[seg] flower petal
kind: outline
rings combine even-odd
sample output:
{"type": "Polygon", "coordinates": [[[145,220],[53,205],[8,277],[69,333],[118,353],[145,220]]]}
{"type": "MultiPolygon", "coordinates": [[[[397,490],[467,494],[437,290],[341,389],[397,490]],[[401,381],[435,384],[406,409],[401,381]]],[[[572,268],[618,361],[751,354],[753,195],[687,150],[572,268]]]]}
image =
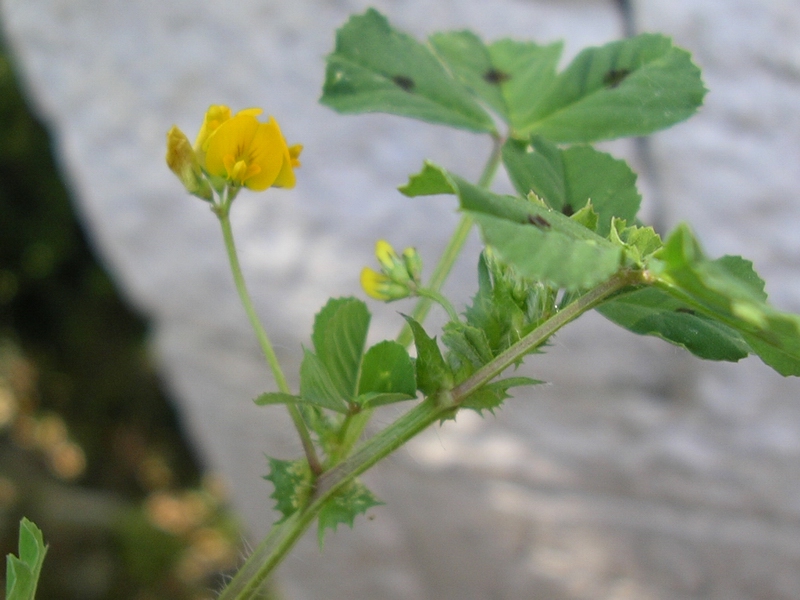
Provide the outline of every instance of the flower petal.
{"type": "Polygon", "coordinates": [[[280,136],[282,146],[283,162],[280,170],[273,184],[271,184],[277,187],[288,188],[294,188],[296,181],[292,167],[299,166],[298,158],[303,146],[296,145],[288,149],[286,141],[281,132],[279,126],[273,117],[270,117],[270,121],[277,129],[280,136]]]}
{"type": "Polygon", "coordinates": [[[260,167],[260,172],[244,182],[247,187],[256,191],[261,191],[275,184],[277,178],[281,175],[283,167],[288,157],[288,150],[275,119],[271,118],[267,123],[259,123],[249,149],[247,159],[249,163],[260,167]]]}
{"type": "Polygon", "coordinates": [[[260,123],[251,115],[238,115],[221,124],[209,137],[207,141],[205,161],[207,170],[211,175],[219,177],[230,177],[231,173],[226,165],[231,166],[244,158],[246,153],[250,147],[260,123]]]}
{"type": "Polygon", "coordinates": [[[204,120],[201,126],[194,144],[195,152],[202,153],[206,151],[207,143],[209,136],[224,122],[231,118],[231,111],[229,107],[225,105],[211,105],[204,115],[204,120]]]}
{"type": "Polygon", "coordinates": [[[256,117],[263,113],[263,109],[259,108],[247,108],[249,109],[244,109],[237,112],[235,116],[240,116],[242,115],[256,117]]]}
{"type": "Polygon", "coordinates": [[[375,299],[385,301],[391,299],[391,296],[387,295],[384,290],[390,282],[389,278],[383,274],[376,271],[368,267],[364,267],[361,272],[360,279],[361,286],[368,295],[375,299]]]}

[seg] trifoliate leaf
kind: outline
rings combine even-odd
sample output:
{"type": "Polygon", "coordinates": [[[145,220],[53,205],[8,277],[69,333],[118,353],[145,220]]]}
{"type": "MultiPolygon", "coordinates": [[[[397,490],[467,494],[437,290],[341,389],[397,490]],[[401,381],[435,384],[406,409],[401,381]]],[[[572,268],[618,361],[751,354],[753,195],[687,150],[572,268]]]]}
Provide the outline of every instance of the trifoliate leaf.
{"type": "Polygon", "coordinates": [[[562,150],[553,143],[533,135],[529,140],[509,140],[503,145],[502,158],[512,181],[519,194],[525,197],[532,191],[550,207],[568,216],[580,210],[590,202],[598,217],[598,223],[594,230],[603,237],[608,236],[612,218],[617,217],[632,223],[639,209],[641,198],[636,186],[636,175],[625,162],[588,146],[574,146],[562,150]]]}
{"type": "Polygon", "coordinates": [[[417,388],[427,396],[432,395],[442,390],[451,389],[453,385],[453,376],[441,353],[435,338],[430,338],[421,325],[411,317],[405,316],[413,334],[417,352],[417,356],[415,364],[417,388]]]}
{"type": "Polygon", "coordinates": [[[318,538],[321,549],[323,547],[326,530],[331,529],[335,531],[340,523],[353,527],[355,517],[366,512],[369,508],[382,504],[363,483],[356,479],[349,483],[331,499],[327,501],[319,513],[318,522],[318,538]]]}
{"type": "Polygon", "coordinates": [[[370,348],[364,356],[359,383],[359,395],[371,393],[380,393],[401,394],[407,397],[415,397],[416,391],[415,368],[410,356],[402,345],[394,341],[383,341],[370,348]]]}
{"type": "Polygon", "coordinates": [[[313,329],[312,338],[317,356],[326,370],[335,390],[341,398],[349,400],[355,396],[359,369],[366,342],[370,319],[370,314],[364,302],[354,298],[339,298],[330,300],[316,316],[313,329]]]}
{"type": "Polygon", "coordinates": [[[430,49],[410,36],[392,28],[384,16],[373,9],[369,9],[362,15],[353,16],[337,33],[335,51],[327,57],[326,77],[321,102],[341,113],[381,112],[411,117],[478,132],[493,132],[495,128],[493,120],[463,85],[451,76],[430,49]]]}
{"type": "Polygon", "coordinates": [[[20,523],[18,548],[19,556],[7,555],[6,590],[6,600],[34,600],[43,562],[48,548],[45,544],[41,530],[32,522],[23,517],[20,523]]]}
{"type": "Polygon", "coordinates": [[[527,111],[516,119],[518,135],[534,133],[558,143],[590,142],[627,136],[642,136],[670,126],[691,116],[701,104],[705,93],[699,70],[686,51],[673,46],[670,38],[655,34],[643,34],[635,37],[583,50],[546,90],[531,89],[527,111]]]}
{"type": "Polygon", "coordinates": [[[691,309],[719,321],[738,332],[752,349],[764,362],[783,375],[800,375],[800,316],[779,311],[767,303],[762,280],[754,271],[750,262],[738,257],[726,257],[716,260],[708,260],[687,225],[680,225],[667,239],[662,249],[655,253],[649,262],[655,285],[672,296],[685,303],[691,309]]]}
{"type": "Polygon", "coordinates": [[[434,34],[430,39],[434,49],[454,74],[514,129],[524,125],[526,116],[530,113],[533,100],[541,95],[555,81],[557,65],[563,45],[558,43],[542,46],[532,42],[520,42],[508,39],[499,40],[487,46],[474,34],[468,31],[460,31],[434,34]]]}
{"type": "Polygon", "coordinates": [[[305,504],[313,489],[313,477],[307,462],[303,459],[289,461],[268,458],[271,473],[263,478],[270,481],[274,484],[274,490],[270,497],[276,500],[275,509],[283,515],[279,522],[284,521],[305,504]]]}

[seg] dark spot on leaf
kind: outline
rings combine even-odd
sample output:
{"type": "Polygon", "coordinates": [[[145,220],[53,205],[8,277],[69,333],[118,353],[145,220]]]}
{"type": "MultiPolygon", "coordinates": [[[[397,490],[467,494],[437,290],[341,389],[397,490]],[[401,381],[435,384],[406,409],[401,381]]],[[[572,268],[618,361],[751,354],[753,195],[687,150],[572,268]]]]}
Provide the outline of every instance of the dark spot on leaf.
{"type": "Polygon", "coordinates": [[[549,222],[540,215],[528,215],[527,219],[529,223],[535,226],[540,229],[545,230],[549,230],[551,226],[549,222]]]}
{"type": "Polygon", "coordinates": [[[566,216],[571,216],[574,214],[574,210],[570,204],[566,204],[562,207],[561,212],[566,216]]]}
{"type": "Polygon", "coordinates": [[[413,79],[407,76],[401,75],[397,75],[392,78],[392,80],[395,84],[402,89],[407,92],[411,92],[415,87],[415,83],[413,79]]]}
{"type": "Polygon", "coordinates": [[[492,68],[484,74],[483,78],[487,82],[494,85],[498,85],[507,81],[511,79],[511,75],[497,69],[492,68]]]}
{"type": "Polygon", "coordinates": [[[612,69],[606,73],[603,79],[605,85],[610,88],[616,88],[630,73],[630,69],[612,69]]]}
{"type": "Polygon", "coordinates": [[[689,308],[684,307],[680,307],[674,310],[678,313],[683,313],[691,315],[695,315],[696,313],[695,311],[689,308]]]}

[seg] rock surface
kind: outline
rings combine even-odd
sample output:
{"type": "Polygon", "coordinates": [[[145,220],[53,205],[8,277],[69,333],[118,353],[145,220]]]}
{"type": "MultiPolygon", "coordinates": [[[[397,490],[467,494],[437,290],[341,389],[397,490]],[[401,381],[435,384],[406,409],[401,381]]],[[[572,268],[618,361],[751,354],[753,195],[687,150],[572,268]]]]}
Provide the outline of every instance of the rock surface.
{"type": "MultiPolygon", "coordinates": [[[[153,320],[153,346],[190,434],[210,467],[224,472],[233,484],[235,504],[255,535],[263,535],[272,519],[263,452],[287,458],[299,453],[281,409],[256,409],[249,399],[272,386],[231,284],[216,223],[204,204],[185,196],[163,164],[164,134],[174,122],[192,135],[209,103],[264,107],[278,118],[289,141],[306,144],[297,189],[237,199],[233,219],[250,288],[290,374],[295,371],[315,313],[329,296],[355,294],[360,266],[371,263],[373,241],[381,236],[400,246],[415,245],[431,263],[457,219],[451,200],[406,200],[393,190],[428,157],[464,175],[479,174],[489,144],[477,136],[381,115],[340,118],[316,103],[335,28],[369,4],[359,0],[272,2],[240,0],[233,9],[223,0],[109,0],[2,0],[2,20],[33,101],[55,136],[62,166],[75,191],[77,207],[101,255],[131,300],[153,320]]],[[[527,367],[529,374],[555,383],[509,401],[495,419],[470,415],[426,433],[365,477],[387,506],[370,511],[373,518],[330,537],[321,556],[311,535],[280,571],[286,598],[417,599],[787,599],[800,597],[800,386],[749,359],[738,365],[704,364],[663,343],[626,334],[593,314],[560,335],[551,351],[527,367]]],[[[800,312],[800,202],[800,116],[800,9],[796,2],[747,0],[640,0],[632,4],[636,29],[664,31],[693,52],[711,91],[699,116],[651,139],[644,153],[629,143],[609,146],[642,168],[647,214],[665,227],[688,219],[711,255],[744,253],[766,279],[775,305],[800,312]]],[[[488,39],[505,36],[542,41],[566,38],[568,53],[621,36],[624,22],[615,1],[409,0],[373,2],[398,26],[421,37],[436,30],[472,28],[488,39]]],[[[448,289],[462,303],[471,291],[477,243],[469,245],[448,289]]],[[[374,305],[373,338],[392,337],[400,323],[396,308],[374,305]]]]}

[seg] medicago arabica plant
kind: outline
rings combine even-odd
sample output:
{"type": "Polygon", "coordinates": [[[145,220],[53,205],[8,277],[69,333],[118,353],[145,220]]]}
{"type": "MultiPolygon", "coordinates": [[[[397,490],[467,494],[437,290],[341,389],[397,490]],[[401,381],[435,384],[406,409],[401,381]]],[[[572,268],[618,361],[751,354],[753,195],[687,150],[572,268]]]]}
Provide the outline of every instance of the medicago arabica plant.
{"type": "Polygon", "coordinates": [[[412,247],[399,253],[384,239],[376,243],[377,267],[364,267],[360,281],[368,297],[387,302],[416,297],[398,338],[366,347],[370,315],[366,303],[354,297],[332,299],[316,314],[309,348],[304,351],[298,390],[291,390],[248,294],[228,217],[233,202],[242,188],[259,191],[294,185],[301,147],[288,145],[275,119],[259,120],[262,110],[249,108],[233,114],[227,106],[210,106],[193,145],[177,127],[169,131],[167,163],[189,192],[209,203],[221,224],[234,281],[278,388],[255,399],[260,406],[285,405],[305,449],[303,458],[268,460],[275,507],[282,517],[221,594],[222,599],[256,598],[260,588],[303,533],[316,521],[321,545],[327,529],[347,523],[380,501],[356,478],[421,431],[464,410],[496,411],[514,388],[539,382],[506,372],[542,347],[559,329],[593,308],[615,323],[636,333],[657,336],[707,360],[737,361],[752,353],[783,376],[800,375],[800,317],[772,308],[751,262],[737,256],[707,257],[688,225],[680,225],[664,239],[637,219],[640,200],[635,174],[625,162],[592,147],[594,142],[629,136],[644,136],[687,119],[700,107],[706,90],[689,54],[661,35],[647,34],[583,50],[562,70],[557,69],[563,46],[501,39],[488,45],[470,31],[435,33],[424,44],[394,28],[373,9],[350,19],[337,33],[334,51],[329,55],[321,103],[340,113],[384,112],[490,136],[494,147],[477,182],[428,162],[399,189],[407,196],[451,195],[463,216],[428,280],[423,279],[422,259],[412,247]],[[478,262],[478,291],[461,313],[439,292],[472,227],[478,226],[484,245],[478,262]],[[410,408],[376,435],[361,440],[375,407],[402,402],[410,408]],[[422,325],[433,302],[444,307],[449,320],[435,337],[422,325]],[[501,163],[509,175],[517,195],[497,195],[489,187],[501,163]]]}

